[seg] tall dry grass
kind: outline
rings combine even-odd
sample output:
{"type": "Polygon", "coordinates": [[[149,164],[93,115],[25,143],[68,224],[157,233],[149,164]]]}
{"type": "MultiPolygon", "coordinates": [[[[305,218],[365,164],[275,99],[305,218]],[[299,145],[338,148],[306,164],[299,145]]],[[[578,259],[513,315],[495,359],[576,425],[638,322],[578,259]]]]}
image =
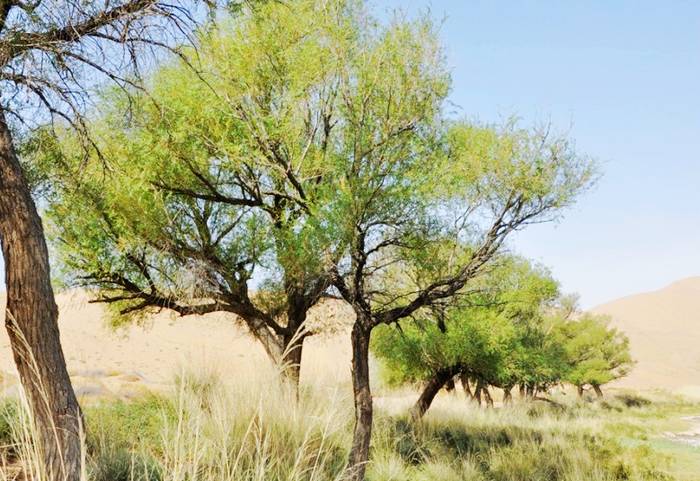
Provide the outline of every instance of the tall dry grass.
{"type": "MultiPolygon", "coordinates": [[[[221,379],[213,370],[195,372],[182,371],[169,394],[148,395],[130,402],[104,400],[85,405],[88,424],[84,481],[283,481],[329,481],[341,478],[346,460],[353,418],[349,386],[324,384],[302,388],[299,397],[271,371],[262,370],[245,378],[221,379]]],[[[403,481],[557,481],[670,480],[672,460],[656,451],[652,441],[674,412],[696,408],[675,399],[644,400],[620,397],[592,404],[565,399],[562,407],[523,402],[507,408],[481,409],[458,395],[440,396],[422,424],[412,425],[404,409],[381,407],[391,405],[391,391],[378,404],[368,479],[403,481]]],[[[40,459],[32,444],[33,435],[25,404],[20,399],[4,405],[0,431],[7,463],[0,480],[10,479],[20,470],[30,479],[43,480],[40,459]]]]}

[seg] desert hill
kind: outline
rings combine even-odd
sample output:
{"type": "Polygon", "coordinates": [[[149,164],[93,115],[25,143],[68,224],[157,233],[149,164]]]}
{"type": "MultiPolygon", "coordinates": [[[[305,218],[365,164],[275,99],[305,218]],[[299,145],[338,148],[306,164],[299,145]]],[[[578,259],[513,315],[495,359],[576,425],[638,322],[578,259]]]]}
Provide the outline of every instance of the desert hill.
{"type": "Polygon", "coordinates": [[[620,386],[648,389],[660,388],[692,394],[700,394],[700,277],[692,277],[674,283],[660,290],[630,296],[609,302],[593,309],[592,311],[611,315],[613,324],[629,335],[632,354],[638,363],[628,377],[618,382],[620,386]]]}
{"type": "MultiPolygon", "coordinates": [[[[103,305],[88,303],[87,293],[78,290],[57,294],[61,339],[70,374],[79,395],[132,397],[145,389],[157,389],[167,386],[184,368],[198,372],[216,369],[223,377],[249,375],[272,367],[263,349],[237,321],[235,316],[224,314],[201,316],[177,317],[164,312],[153,316],[144,326],[131,326],[115,331],[106,324],[103,305]]],[[[315,336],[306,341],[302,371],[302,383],[306,379],[350,379],[350,347],[348,334],[341,333],[330,336],[315,336]]],[[[0,381],[5,383],[4,390],[13,390],[16,383],[11,349],[5,329],[0,329],[0,381]]],[[[333,316],[347,319],[350,314],[343,305],[322,306],[310,314],[310,319],[333,316]]],[[[0,292],[0,321],[4,320],[5,295],[0,292]]]]}
{"type": "MultiPolygon", "coordinates": [[[[86,292],[72,291],[58,294],[61,336],[68,367],[79,394],[85,396],[116,395],[127,398],[145,389],[157,389],[168,385],[183,368],[198,370],[215,369],[225,376],[236,376],[272,368],[262,348],[232,316],[221,314],[181,318],[164,313],[153,316],[145,326],[130,326],[115,332],[106,325],[103,306],[88,303],[86,292]]],[[[659,388],[700,395],[700,276],[677,282],[661,290],[629,296],[595,307],[593,311],[610,315],[614,324],[629,336],[633,356],[638,362],[628,377],[618,382],[617,386],[641,389],[659,388]]],[[[302,370],[302,381],[325,379],[333,383],[349,381],[350,369],[350,347],[347,331],[333,335],[312,337],[307,341],[302,370]]],[[[14,390],[14,367],[8,339],[4,329],[0,329],[0,380],[5,383],[4,390],[14,390]]],[[[349,319],[352,311],[338,303],[319,306],[311,317],[349,319]]],[[[0,293],[0,305],[4,306],[4,295],[0,293]]],[[[4,308],[0,313],[0,321],[4,315],[4,308]]]]}

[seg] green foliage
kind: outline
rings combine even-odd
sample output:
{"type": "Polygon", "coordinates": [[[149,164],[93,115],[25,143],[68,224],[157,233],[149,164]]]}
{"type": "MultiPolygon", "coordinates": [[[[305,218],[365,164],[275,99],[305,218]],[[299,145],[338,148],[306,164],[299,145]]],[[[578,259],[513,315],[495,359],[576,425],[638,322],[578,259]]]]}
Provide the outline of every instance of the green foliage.
{"type": "Polygon", "coordinates": [[[455,366],[469,375],[499,386],[512,386],[518,383],[534,383],[543,386],[560,378],[563,366],[561,350],[552,344],[547,335],[548,322],[543,313],[557,299],[558,287],[547,272],[520,259],[507,259],[480,281],[476,291],[457,305],[440,312],[403,322],[398,326],[381,326],[376,330],[372,345],[374,353],[382,360],[390,383],[420,382],[429,380],[439,370],[455,366]]]}
{"type": "Polygon", "coordinates": [[[14,433],[13,428],[13,423],[18,416],[18,411],[19,407],[17,402],[13,399],[5,398],[0,401],[0,444],[6,446],[12,445],[14,441],[13,436],[14,433]]]}
{"type": "MultiPolygon", "coordinates": [[[[382,25],[367,13],[364,2],[352,0],[302,0],[292,7],[278,2],[263,2],[200,34],[195,69],[177,60],[157,70],[149,80],[149,94],[105,92],[99,116],[92,124],[97,148],[85,154],[81,144],[67,132],[60,135],[60,141],[31,139],[23,150],[25,162],[39,168],[54,190],[48,213],[67,281],[98,288],[112,303],[117,322],[138,318],[146,310],[204,298],[244,300],[250,278],[261,279],[261,300],[293,292],[311,293],[303,303],[313,303],[333,266],[342,272],[357,257],[353,250],[364,245],[363,283],[373,288],[372,303],[385,306],[421,285],[456,273],[471,257],[485,231],[476,219],[504,215],[504,233],[519,223],[552,218],[595,180],[595,165],[575,152],[570,141],[544,130],[523,130],[514,121],[500,127],[447,119],[444,107],[451,79],[434,24],[427,15],[410,21],[399,15],[382,25]],[[407,271],[412,282],[396,283],[407,271]]],[[[269,312],[272,318],[295,301],[275,302],[269,312]]]]}
{"type": "Polygon", "coordinates": [[[629,339],[617,329],[609,327],[609,317],[590,314],[585,314],[576,319],[569,320],[558,325],[554,334],[565,347],[567,360],[570,368],[565,379],[577,386],[601,386],[626,375],[634,364],[629,349],[629,339]]]}
{"type": "Polygon", "coordinates": [[[447,369],[463,373],[486,384],[509,389],[516,385],[532,386],[544,391],[553,384],[568,382],[577,386],[601,386],[626,374],[633,364],[629,350],[629,341],[619,330],[609,327],[607,318],[590,314],[583,314],[568,318],[576,311],[572,301],[559,295],[557,284],[547,272],[519,258],[503,260],[474,286],[474,292],[448,308],[435,310],[393,326],[379,326],[371,343],[375,355],[382,361],[386,380],[391,384],[416,383],[426,382],[439,372],[447,369]]]}
{"type": "MultiPolygon", "coordinates": [[[[490,411],[466,406],[463,399],[453,398],[446,401],[418,426],[403,418],[381,419],[378,423],[372,461],[369,466],[368,480],[393,479],[405,480],[420,479],[436,480],[444,479],[501,481],[524,480],[610,481],[615,480],[667,480],[676,479],[669,472],[672,468],[670,460],[647,443],[631,446],[610,429],[610,423],[627,427],[629,437],[644,437],[649,430],[639,423],[641,412],[628,410],[609,415],[591,410],[584,404],[565,404],[563,410],[542,405],[540,414],[533,418],[527,412],[528,405],[517,405],[490,411]]],[[[663,406],[663,400],[656,408],[648,407],[643,409],[667,411],[658,417],[664,417],[680,406],[663,406]]]]}
{"type": "MultiPolygon", "coordinates": [[[[148,445],[157,448],[161,440],[163,425],[175,420],[175,408],[170,399],[163,396],[147,395],[132,402],[118,401],[94,405],[87,410],[86,419],[89,431],[87,436],[89,452],[97,452],[104,446],[109,446],[128,451],[136,446],[148,445]]],[[[156,449],[149,454],[158,455],[163,453],[156,449]]]]}

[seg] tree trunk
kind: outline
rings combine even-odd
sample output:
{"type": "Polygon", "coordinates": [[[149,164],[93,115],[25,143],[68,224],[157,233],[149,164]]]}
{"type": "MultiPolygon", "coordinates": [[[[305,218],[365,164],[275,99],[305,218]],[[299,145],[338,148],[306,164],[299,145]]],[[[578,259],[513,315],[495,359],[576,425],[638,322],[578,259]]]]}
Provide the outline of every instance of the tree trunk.
{"type": "Polygon", "coordinates": [[[81,414],[68,374],[61,346],[58,325],[58,312],[51,284],[48,255],[42,224],[14,149],[11,134],[4,115],[0,110],[0,240],[5,263],[5,279],[7,291],[6,326],[19,376],[28,398],[37,434],[47,478],[51,480],[78,481],[81,471],[81,414]]]}
{"type": "Polygon", "coordinates": [[[419,421],[427,411],[438,392],[444,386],[452,379],[458,370],[456,369],[446,369],[437,372],[427,383],[418,399],[410,411],[412,417],[414,421],[419,421]]]}
{"type": "Polygon", "coordinates": [[[477,379],[474,398],[479,406],[481,406],[482,402],[482,393],[484,385],[481,379],[477,379]]]}
{"type": "Polygon", "coordinates": [[[503,395],[503,401],[504,405],[508,405],[512,404],[512,392],[513,386],[505,386],[503,389],[504,394],[503,395]]]}
{"type": "Polygon", "coordinates": [[[298,394],[303,348],[305,337],[304,335],[290,335],[284,337],[283,341],[284,345],[284,350],[281,362],[283,371],[282,372],[285,379],[289,382],[296,393],[298,394]]]}
{"type": "Polygon", "coordinates": [[[284,376],[292,385],[298,395],[304,339],[309,335],[305,328],[305,322],[307,317],[308,305],[312,303],[304,296],[304,290],[294,287],[296,285],[287,278],[285,280],[285,288],[287,292],[287,333],[282,337],[283,347],[283,352],[281,361],[284,376]]]}
{"type": "Polygon", "coordinates": [[[526,397],[531,400],[532,399],[535,397],[535,385],[533,384],[528,384],[526,388],[526,397]]]}
{"type": "Polygon", "coordinates": [[[582,385],[578,385],[577,388],[578,397],[581,398],[583,398],[584,393],[584,389],[582,385]]]}
{"type": "Polygon", "coordinates": [[[483,390],[487,407],[493,408],[494,406],[494,402],[489,390],[488,387],[484,387],[483,390]]]}
{"type": "Polygon", "coordinates": [[[461,373],[460,376],[460,380],[466,395],[471,399],[475,398],[474,397],[470,387],[468,375],[465,373],[461,373]]]}
{"type": "Polygon", "coordinates": [[[372,427],[373,407],[369,376],[369,345],[371,328],[365,327],[370,322],[363,322],[358,318],[353,327],[351,338],[353,355],[352,360],[352,377],[355,412],[355,422],[352,446],[350,451],[347,471],[344,478],[349,481],[363,481],[369,456],[369,451],[372,427]]]}
{"type": "Polygon", "coordinates": [[[602,398],[603,397],[603,393],[599,385],[596,384],[592,385],[592,386],[598,398],[602,398]]]}

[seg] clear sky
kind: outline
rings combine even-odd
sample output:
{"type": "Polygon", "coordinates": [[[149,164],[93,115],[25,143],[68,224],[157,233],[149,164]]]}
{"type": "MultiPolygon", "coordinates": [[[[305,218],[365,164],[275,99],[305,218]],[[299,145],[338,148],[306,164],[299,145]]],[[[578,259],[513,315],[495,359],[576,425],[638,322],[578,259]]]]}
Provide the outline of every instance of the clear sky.
{"type": "Polygon", "coordinates": [[[559,130],[567,130],[577,141],[578,149],[601,160],[604,175],[597,188],[574,207],[558,225],[536,226],[518,235],[511,244],[513,249],[550,267],[566,291],[580,293],[584,308],[625,295],[658,288],[684,277],[700,274],[700,1],[559,1],[415,0],[410,4],[396,0],[372,0],[374,10],[381,15],[398,6],[410,15],[428,8],[436,19],[444,19],[441,31],[453,72],[454,87],[451,99],[467,117],[494,122],[516,114],[526,123],[549,121],[559,130]]]}
{"type": "Polygon", "coordinates": [[[429,8],[433,17],[444,20],[441,31],[453,72],[453,100],[466,116],[494,122],[515,114],[527,123],[549,121],[560,130],[570,131],[580,150],[600,160],[604,174],[597,188],[574,207],[558,225],[535,226],[522,233],[511,244],[514,249],[549,266],[567,291],[580,293],[583,306],[588,307],[629,294],[659,288],[682,278],[700,275],[700,1],[582,1],[532,1],[414,0],[410,6],[397,0],[373,0],[380,13],[399,6],[410,14],[429,8]]]}

